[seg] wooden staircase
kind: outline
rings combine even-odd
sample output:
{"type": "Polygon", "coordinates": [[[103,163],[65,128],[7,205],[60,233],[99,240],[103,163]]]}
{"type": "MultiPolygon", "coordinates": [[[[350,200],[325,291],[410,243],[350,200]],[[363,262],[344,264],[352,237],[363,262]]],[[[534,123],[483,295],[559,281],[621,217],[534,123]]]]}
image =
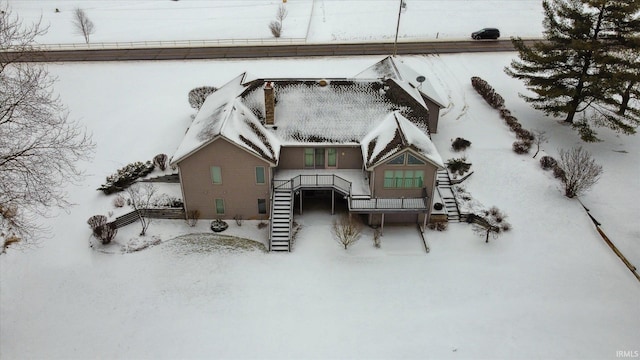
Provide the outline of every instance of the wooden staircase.
{"type": "Polygon", "coordinates": [[[447,218],[449,222],[459,222],[462,220],[461,215],[454,193],[453,193],[451,180],[448,172],[445,168],[445,170],[438,170],[437,175],[438,187],[442,200],[447,211],[447,218]]]}
{"type": "Polygon", "coordinates": [[[270,236],[269,251],[290,251],[292,231],[293,209],[293,193],[291,189],[275,189],[271,209],[270,236]]]}

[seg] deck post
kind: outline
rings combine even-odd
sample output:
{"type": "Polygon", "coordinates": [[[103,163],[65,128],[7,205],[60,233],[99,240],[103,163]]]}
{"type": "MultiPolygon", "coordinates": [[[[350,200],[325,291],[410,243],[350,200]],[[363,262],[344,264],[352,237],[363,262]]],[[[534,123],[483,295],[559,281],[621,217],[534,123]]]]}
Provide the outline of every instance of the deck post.
{"type": "Polygon", "coordinates": [[[335,203],[335,191],[336,190],[332,189],[332,202],[331,206],[332,204],[331,214],[334,215],[335,213],[334,207],[335,203]]]}
{"type": "Polygon", "coordinates": [[[424,215],[423,220],[423,225],[422,230],[423,232],[426,231],[427,217],[427,213],[422,214],[424,215]]]}
{"type": "Polygon", "coordinates": [[[300,205],[300,209],[299,211],[300,215],[302,215],[303,203],[302,204],[303,200],[303,191],[301,187],[299,195],[300,197],[300,202],[299,200],[300,205]]]}
{"type": "Polygon", "coordinates": [[[383,212],[382,211],[381,222],[381,230],[380,234],[383,235],[384,229],[384,217],[385,213],[383,212]]]}

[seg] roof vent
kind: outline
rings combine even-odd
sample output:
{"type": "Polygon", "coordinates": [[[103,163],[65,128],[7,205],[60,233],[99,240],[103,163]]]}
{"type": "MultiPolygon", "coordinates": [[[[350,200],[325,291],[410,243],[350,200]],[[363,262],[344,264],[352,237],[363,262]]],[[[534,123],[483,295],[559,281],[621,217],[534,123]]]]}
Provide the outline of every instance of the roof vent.
{"type": "Polygon", "coordinates": [[[322,79],[318,81],[318,84],[322,87],[326,86],[328,85],[328,81],[324,79],[322,79]]]}

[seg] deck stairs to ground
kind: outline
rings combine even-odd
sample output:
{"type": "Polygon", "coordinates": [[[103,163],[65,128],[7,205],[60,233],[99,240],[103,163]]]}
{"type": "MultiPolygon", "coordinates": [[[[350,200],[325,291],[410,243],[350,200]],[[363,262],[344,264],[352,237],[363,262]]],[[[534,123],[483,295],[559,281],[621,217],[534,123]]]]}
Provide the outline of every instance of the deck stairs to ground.
{"type": "Polygon", "coordinates": [[[437,174],[438,188],[444,205],[447,211],[447,218],[449,222],[460,222],[462,218],[452,187],[451,179],[450,179],[448,171],[446,170],[438,170],[437,174]]]}
{"type": "Polygon", "coordinates": [[[291,189],[277,189],[274,191],[273,202],[271,209],[270,240],[270,251],[290,251],[291,244],[293,216],[293,193],[291,189]]]}

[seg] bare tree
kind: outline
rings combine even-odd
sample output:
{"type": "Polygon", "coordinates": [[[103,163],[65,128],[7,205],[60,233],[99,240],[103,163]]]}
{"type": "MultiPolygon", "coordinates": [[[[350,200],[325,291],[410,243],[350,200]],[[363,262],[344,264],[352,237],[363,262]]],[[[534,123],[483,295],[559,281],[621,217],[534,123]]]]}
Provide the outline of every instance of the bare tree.
{"type": "Polygon", "coordinates": [[[494,206],[487,210],[482,210],[481,215],[469,214],[468,221],[473,223],[473,231],[479,235],[485,237],[485,242],[489,243],[489,235],[492,234],[494,238],[498,237],[502,233],[511,229],[511,225],[505,220],[507,216],[494,206]]]}
{"type": "Polygon", "coordinates": [[[286,8],[283,4],[280,4],[277,10],[276,15],[276,20],[271,22],[269,25],[269,29],[270,29],[273,36],[277,38],[281,37],[283,23],[284,19],[288,16],[288,12],[286,8]]]}
{"type": "Polygon", "coordinates": [[[129,187],[125,190],[129,197],[129,201],[130,205],[138,215],[142,229],[140,235],[144,236],[152,220],[146,216],[146,209],[149,209],[152,205],[155,199],[156,187],[150,183],[136,183],[129,187]]]}
{"type": "Polygon", "coordinates": [[[276,20],[282,23],[287,16],[288,15],[288,11],[285,6],[284,4],[280,4],[276,13],[276,20]]]}
{"type": "Polygon", "coordinates": [[[534,155],[533,154],[533,158],[536,158],[540,150],[540,145],[547,142],[548,138],[545,131],[537,129],[533,131],[534,139],[533,141],[536,146],[536,151],[534,155]]]}
{"type": "Polygon", "coordinates": [[[335,236],[339,243],[343,245],[345,250],[350,246],[356,242],[361,237],[362,223],[358,219],[348,215],[344,215],[334,221],[332,229],[335,236]]]}
{"type": "Polygon", "coordinates": [[[77,32],[84,37],[86,43],[88,44],[90,40],[90,35],[94,33],[95,29],[94,23],[88,18],[88,16],[84,10],[80,8],[76,8],[74,12],[74,16],[73,23],[76,28],[77,32]]]}
{"type": "Polygon", "coordinates": [[[563,181],[565,188],[565,196],[571,198],[582,195],[597,183],[603,171],[602,166],[597,164],[589,152],[580,147],[576,147],[569,150],[559,149],[560,159],[557,166],[564,171],[564,176],[561,180],[563,181]]]}
{"type": "Polygon", "coordinates": [[[67,110],[58,97],[53,94],[54,80],[45,67],[33,63],[19,62],[21,55],[33,49],[34,38],[47,32],[38,23],[25,27],[19,17],[12,15],[8,6],[0,2],[0,243],[5,245],[9,242],[26,245],[42,236],[46,229],[39,225],[39,218],[52,215],[52,208],[68,208],[71,204],[66,200],[65,185],[78,182],[84,176],[75,163],[90,158],[94,145],[90,137],[78,123],[69,119],[67,110]],[[8,49],[11,53],[1,51],[8,49]]]}

